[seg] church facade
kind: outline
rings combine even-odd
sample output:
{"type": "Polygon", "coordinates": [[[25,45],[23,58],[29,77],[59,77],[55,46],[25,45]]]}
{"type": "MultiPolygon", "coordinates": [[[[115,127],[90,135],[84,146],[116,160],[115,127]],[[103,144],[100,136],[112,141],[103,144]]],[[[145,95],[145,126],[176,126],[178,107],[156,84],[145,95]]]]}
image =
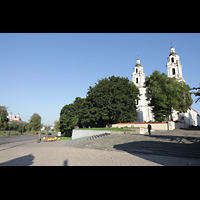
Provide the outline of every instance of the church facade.
{"type": "Polygon", "coordinates": [[[12,111],[9,115],[9,121],[14,121],[18,122],[21,121],[20,114],[18,112],[17,116],[12,115],[12,111]]]}
{"type": "MultiPolygon", "coordinates": [[[[140,63],[140,59],[136,59],[136,64],[134,68],[134,72],[132,74],[132,80],[134,84],[138,87],[140,95],[140,99],[137,103],[138,121],[139,122],[155,122],[154,117],[152,112],[152,108],[148,105],[150,102],[146,100],[146,88],[144,88],[145,76],[144,71],[143,73],[144,68],[143,67],[140,63]]],[[[179,122],[179,126],[177,122],[177,128],[181,127],[186,128],[190,126],[195,126],[199,125],[200,127],[200,116],[196,111],[192,109],[187,109],[189,110],[185,113],[180,113],[177,111],[173,110],[172,116],[173,120],[179,122]]],[[[167,71],[168,77],[175,77],[179,82],[181,81],[185,82],[182,72],[182,66],[180,62],[180,56],[176,54],[175,49],[174,47],[171,47],[169,56],[167,59],[168,61],[166,67],[167,67],[167,71]]]]}

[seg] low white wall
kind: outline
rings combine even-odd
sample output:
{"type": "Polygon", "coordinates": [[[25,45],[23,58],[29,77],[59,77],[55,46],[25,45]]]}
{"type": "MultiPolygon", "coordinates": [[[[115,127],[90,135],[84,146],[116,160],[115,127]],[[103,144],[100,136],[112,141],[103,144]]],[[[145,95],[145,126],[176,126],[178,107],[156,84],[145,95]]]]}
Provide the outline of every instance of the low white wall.
{"type": "Polygon", "coordinates": [[[73,129],[72,134],[72,141],[73,139],[77,139],[79,138],[91,136],[96,135],[102,134],[107,132],[107,133],[110,131],[95,130],[85,130],[73,129]]]}
{"type": "MultiPolygon", "coordinates": [[[[168,122],[152,122],[150,123],[152,127],[152,129],[157,130],[168,130],[168,126],[169,126],[169,130],[173,130],[175,129],[175,125],[173,121],[169,121],[169,124],[166,123],[168,122]]],[[[115,127],[121,128],[122,127],[136,127],[147,128],[149,123],[145,122],[135,122],[131,123],[124,123],[112,124],[113,129],[115,127]]]]}

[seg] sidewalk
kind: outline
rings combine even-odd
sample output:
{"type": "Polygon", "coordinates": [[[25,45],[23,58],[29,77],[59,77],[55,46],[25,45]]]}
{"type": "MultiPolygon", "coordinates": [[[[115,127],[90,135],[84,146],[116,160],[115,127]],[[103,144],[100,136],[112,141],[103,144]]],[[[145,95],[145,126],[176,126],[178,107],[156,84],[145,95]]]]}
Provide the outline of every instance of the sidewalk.
{"type": "MultiPolygon", "coordinates": [[[[200,166],[200,159],[179,157],[169,156],[165,156],[134,152],[128,152],[116,149],[110,146],[111,141],[107,140],[108,135],[103,137],[91,140],[90,141],[93,146],[78,147],[74,147],[64,146],[70,141],[58,141],[42,143],[36,143],[36,140],[18,141],[13,143],[9,143],[0,145],[0,166],[163,166],[200,166]],[[97,149],[104,147],[106,149],[97,149]],[[107,144],[103,143],[107,141],[107,144]]],[[[116,137],[112,142],[116,145],[123,145],[123,142],[118,142],[121,141],[120,137],[116,137]]],[[[130,137],[124,134],[124,135],[128,142],[130,137]]],[[[149,137],[142,136],[148,140],[149,137]]],[[[79,144],[79,145],[83,145],[83,142],[79,144]]]]}
{"type": "Polygon", "coordinates": [[[183,158],[179,158],[166,156],[139,154],[132,155],[126,152],[110,151],[91,149],[85,149],[69,147],[50,147],[40,148],[42,147],[35,148],[31,148],[19,146],[17,147],[8,149],[4,151],[0,151],[0,166],[163,166],[200,166],[200,160],[183,158]]]}
{"type": "Polygon", "coordinates": [[[200,130],[191,130],[187,129],[189,130],[185,129],[174,129],[176,130],[169,131],[159,130],[161,131],[157,130],[154,132],[152,132],[152,135],[167,135],[176,136],[195,137],[199,137],[200,139],[200,130]]]}

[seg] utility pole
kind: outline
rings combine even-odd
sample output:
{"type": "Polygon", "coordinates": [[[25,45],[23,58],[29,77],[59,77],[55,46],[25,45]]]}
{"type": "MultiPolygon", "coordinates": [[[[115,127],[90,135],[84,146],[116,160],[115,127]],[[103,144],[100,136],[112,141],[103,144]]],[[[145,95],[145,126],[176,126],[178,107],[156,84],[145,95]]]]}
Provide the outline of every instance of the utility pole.
{"type": "Polygon", "coordinates": [[[24,135],[23,134],[24,123],[22,121],[23,126],[22,124],[22,134],[20,135],[24,135]]]}

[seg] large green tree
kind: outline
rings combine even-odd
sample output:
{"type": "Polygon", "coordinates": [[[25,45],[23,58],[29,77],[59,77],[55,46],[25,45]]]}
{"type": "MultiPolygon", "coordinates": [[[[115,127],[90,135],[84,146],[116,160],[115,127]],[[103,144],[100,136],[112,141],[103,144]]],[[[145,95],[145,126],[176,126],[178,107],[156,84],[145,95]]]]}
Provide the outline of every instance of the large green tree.
{"type": "Polygon", "coordinates": [[[189,91],[191,88],[183,82],[178,82],[175,78],[171,78],[169,77],[164,73],[160,74],[160,72],[156,70],[149,76],[151,77],[146,77],[145,81],[146,93],[147,100],[149,100],[150,101],[149,106],[152,106],[152,111],[154,115],[156,121],[165,121],[167,116],[171,116],[172,114],[173,109],[174,109],[180,112],[186,112],[190,107],[193,102],[191,95],[189,91]]]}
{"type": "Polygon", "coordinates": [[[139,92],[138,88],[136,87],[134,83],[129,81],[128,78],[111,76],[111,77],[100,80],[99,79],[97,84],[96,82],[94,87],[90,87],[86,97],[87,101],[91,103],[92,107],[90,109],[90,113],[89,117],[91,117],[91,122],[93,126],[104,126],[110,124],[121,122],[132,122],[137,120],[136,101],[138,100],[139,92]]]}
{"type": "Polygon", "coordinates": [[[42,128],[41,117],[39,114],[35,113],[31,116],[31,117],[29,121],[29,123],[27,129],[30,131],[38,131],[42,128]]]}
{"type": "Polygon", "coordinates": [[[61,110],[60,115],[60,127],[61,133],[66,135],[67,136],[71,136],[71,132],[72,130],[75,126],[80,124],[80,115],[82,104],[82,102],[85,100],[83,99],[79,97],[78,96],[72,104],[65,105],[61,110]]]}
{"type": "Polygon", "coordinates": [[[70,134],[72,129],[77,125],[80,127],[86,126],[85,127],[91,126],[92,127],[104,127],[109,124],[121,122],[132,122],[137,120],[136,103],[139,98],[139,91],[137,87],[131,82],[129,82],[128,78],[111,76],[112,77],[101,79],[103,80],[98,80],[94,87],[89,87],[86,98],[77,97],[73,103],[65,106],[61,109],[60,116],[60,128],[61,132],[66,134],[70,134]]]}

